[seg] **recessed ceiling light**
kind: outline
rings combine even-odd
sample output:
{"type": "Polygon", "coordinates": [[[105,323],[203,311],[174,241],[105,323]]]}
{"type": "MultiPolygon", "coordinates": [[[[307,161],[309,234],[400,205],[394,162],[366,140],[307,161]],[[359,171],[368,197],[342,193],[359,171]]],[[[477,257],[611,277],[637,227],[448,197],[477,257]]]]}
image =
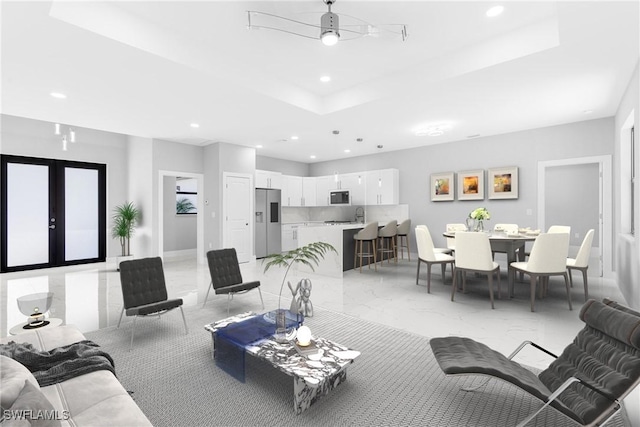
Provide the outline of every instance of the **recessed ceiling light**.
{"type": "Polygon", "coordinates": [[[311,160],[312,159],[315,159],[317,157],[314,155],[310,155],[311,160]]]}
{"type": "Polygon", "coordinates": [[[193,128],[198,128],[201,126],[197,123],[192,123],[189,125],[193,128]]]}
{"type": "Polygon", "coordinates": [[[260,149],[258,148],[263,148],[263,146],[261,145],[256,145],[256,148],[260,149]]]}
{"type": "Polygon", "coordinates": [[[593,110],[584,110],[583,113],[585,114],[589,114],[593,113],[593,110]]]}
{"type": "Polygon", "coordinates": [[[68,97],[65,94],[57,92],[51,92],[50,95],[51,96],[55,98],[61,99],[65,99],[68,97]]]}
{"type": "Polygon", "coordinates": [[[352,151],[349,149],[345,149],[344,151],[345,153],[349,153],[352,151]]]}
{"type": "Polygon", "coordinates": [[[480,134],[475,134],[471,135],[468,135],[467,138],[475,138],[480,136],[480,134]]]}
{"type": "Polygon", "coordinates": [[[321,76],[320,79],[321,82],[326,83],[331,81],[331,77],[327,75],[323,76],[321,76]]]}
{"type": "Polygon", "coordinates": [[[486,11],[486,16],[489,17],[495,17],[499,15],[504,11],[504,7],[502,6],[495,6],[486,11]]]}
{"type": "Polygon", "coordinates": [[[291,140],[298,140],[299,138],[300,137],[293,135],[295,136],[291,136],[291,140]]]}

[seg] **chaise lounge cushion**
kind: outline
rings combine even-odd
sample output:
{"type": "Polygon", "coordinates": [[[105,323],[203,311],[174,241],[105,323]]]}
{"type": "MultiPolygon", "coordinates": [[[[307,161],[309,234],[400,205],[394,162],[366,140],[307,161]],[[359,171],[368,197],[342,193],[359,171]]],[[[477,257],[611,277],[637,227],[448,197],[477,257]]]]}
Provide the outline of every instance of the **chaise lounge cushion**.
{"type": "Polygon", "coordinates": [[[552,406],[583,425],[602,421],[616,409],[615,399],[623,399],[640,381],[640,317],[638,313],[608,300],[601,302],[590,300],[582,307],[580,317],[586,324],[576,337],[550,365],[537,376],[512,360],[482,344],[470,339],[457,337],[434,338],[430,341],[433,352],[442,370],[447,374],[484,374],[508,381],[544,401],[556,390],[572,377],[596,388],[607,397],[580,383],[573,383],[552,402],[552,406]]]}

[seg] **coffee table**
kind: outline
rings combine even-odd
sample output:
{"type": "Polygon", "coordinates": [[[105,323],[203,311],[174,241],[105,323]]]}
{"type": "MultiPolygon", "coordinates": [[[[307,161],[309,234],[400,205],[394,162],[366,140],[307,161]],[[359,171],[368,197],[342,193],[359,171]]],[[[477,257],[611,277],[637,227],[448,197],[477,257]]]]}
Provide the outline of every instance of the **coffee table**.
{"type": "MultiPolygon", "coordinates": [[[[244,358],[245,354],[264,360],[280,371],[292,377],[294,382],[294,410],[298,415],[346,380],[346,369],[360,353],[327,339],[314,337],[315,344],[322,352],[322,356],[311,356],[312,360],[300,354],[293,343],[288,342],[282,343],[276,342],[271,334],[247,342],[242,338],[237,340],[234,333],[228,333],[231,329],[238,328],[244,332],[262,328],[268,330],[268,314],[258,314],[247,312],[206,325],[204,329],[212,333],[213,357],[219,367],[244,383],[244,358]]],[[[288,326],[290,326],[294,319],[288,319],[288,326]]]]}

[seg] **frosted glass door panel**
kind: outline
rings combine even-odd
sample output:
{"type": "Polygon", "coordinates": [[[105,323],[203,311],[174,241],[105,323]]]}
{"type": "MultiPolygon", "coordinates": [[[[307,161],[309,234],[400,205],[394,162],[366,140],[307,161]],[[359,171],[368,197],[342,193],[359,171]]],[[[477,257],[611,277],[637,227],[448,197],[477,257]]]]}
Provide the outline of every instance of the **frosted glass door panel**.
{"type": "Polygon", "coordinates": [[[94,169],[88,169],[65,167],[65,261],[90,259],[98,257],[99,242],[98,183],[98,171],[94,169]]]}
{"type": "Polygon", "coordinates": [[[7,263],[8,267],[49,263],[49,167],[45,165],[40,165],[13,163],[7,163],[7,263]]]}

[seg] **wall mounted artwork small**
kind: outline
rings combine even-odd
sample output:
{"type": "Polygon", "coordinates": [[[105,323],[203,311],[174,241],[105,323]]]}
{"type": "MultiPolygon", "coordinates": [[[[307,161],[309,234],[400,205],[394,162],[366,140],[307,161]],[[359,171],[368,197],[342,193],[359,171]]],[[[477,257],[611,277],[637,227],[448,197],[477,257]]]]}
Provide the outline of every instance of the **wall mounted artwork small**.
{"type": "Polygon", "coordinates": [[[468,171],[457,172],[457,183],[458,191],[457,189],[458,200],[484,200],[484,170],[472,170],[468,171]]]}
{"type": "Polygon", "coordinates": [[[501,168],[493,168],[488,170],[488,185],[489,199],[518,199],[518,167],[503,167],[501,168]]]}
{"type": "Polygon", "coordinates": [[[431,201],[453,201],[455,188],[454,181],[454,172],[445,172],[441,173],[431,174],[431,180],[430,184],[431,188],[431,201]]]}

